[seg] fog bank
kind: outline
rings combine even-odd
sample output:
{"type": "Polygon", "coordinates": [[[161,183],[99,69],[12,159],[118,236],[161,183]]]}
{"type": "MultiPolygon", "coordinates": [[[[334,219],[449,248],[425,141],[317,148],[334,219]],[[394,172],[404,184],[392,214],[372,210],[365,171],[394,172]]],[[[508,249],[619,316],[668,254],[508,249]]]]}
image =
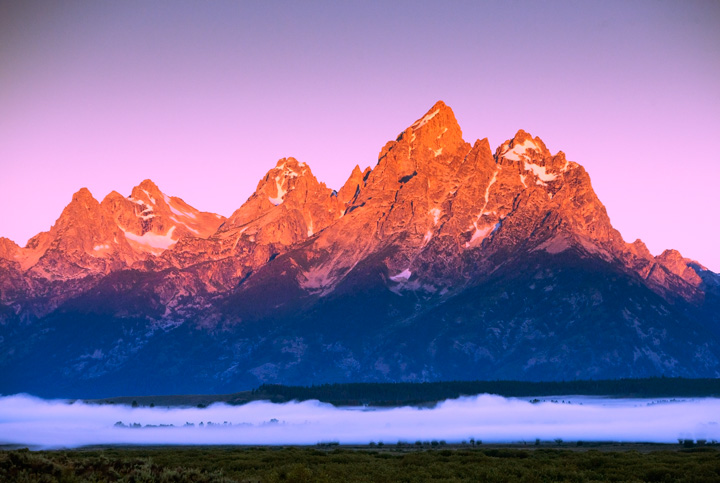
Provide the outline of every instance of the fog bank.
{"type": "Polygon", "coordinates": [[[366,444],[372,441],[387,443],[444,440],[450,443],[474,438],[486,442],[534,442],[536,438],[543,440],[648,442],[673,443],[681,439],[720,440],[720,399],[708,398],[679,400],[613,399],[569,396],[552,398],[566,403],[545,401],[532,404],[526,399],[505,398],[491,395],[480,395],[441,402],[434,408],[338,408],[316,401],[282,403],[254,402],[240,406],[217,404],[204,408],[135,408],[117,405],[93,405],[55,400],[45,400],[25,395],[0,397],[0,444],[14,444],[40,448],[75,447],[98,444],[235,444],[244,445],[315,444],[321,442],[338,442],[342,444],[366,444]]]}

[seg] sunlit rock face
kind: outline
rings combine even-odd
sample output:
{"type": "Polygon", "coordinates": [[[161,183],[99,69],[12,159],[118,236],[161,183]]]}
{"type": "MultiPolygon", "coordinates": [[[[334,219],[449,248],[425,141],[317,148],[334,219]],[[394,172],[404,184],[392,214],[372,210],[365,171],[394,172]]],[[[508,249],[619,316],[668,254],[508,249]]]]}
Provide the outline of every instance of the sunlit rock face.
{"type": "Polygon", "coordinates": [[[671,249],[655,258],[640,240],[627,244],[615,230],[583,167],[521,129],[493,152],[487,139],[466,142],[451,109],[440,100],[381,149],[374,168],[354,167],[346,183],[336,191],[317,180],[306,163],[284,157],[259,181],[256,191],[228,218],[198,211],[179,198],[166,195],[150,180],[145,180],[126,197],[113,191],[99,203],[86,188],[77,192],[51,229],[34,237],[25,248],[0,237],[0,334],[4,347],[0,391],[46,389],[49,395],[74,388],[129,392],[230,390],[270,381],[297,384],[337,381],[418,381],[442,379],[561,379],[659,375],[720,376],[720,276],[671,249]]]}

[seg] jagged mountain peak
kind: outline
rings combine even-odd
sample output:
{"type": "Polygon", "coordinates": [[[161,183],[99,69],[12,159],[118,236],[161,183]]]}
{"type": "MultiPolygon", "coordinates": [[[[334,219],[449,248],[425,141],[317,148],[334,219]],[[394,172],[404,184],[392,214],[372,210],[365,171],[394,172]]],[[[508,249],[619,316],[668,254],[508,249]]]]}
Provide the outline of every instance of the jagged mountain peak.
{"type": "Polygon", "coordinates": [[[674,249],[666,249],[656,258],[669,261],[673,260],[677,261],[685,259],[678,250],[674,249]]]}
{"type": "MultiPolygon", "coordinates": [[[[512,166],[520,172],[520,178],[525,187],[536,185],[547,187],[551,185],[560,186],[565,178],[567,173],[579,167],[579,165],[566,159],[565,152],[559,151],[553,156],[540,137],[534,137],[523,130],[519,130],[514,137],[506,141],[496,149],[494,156],[500,166],[512,166]]],[[[590,182],[586,175],[583,182],[590,182]]]]}
{"type": "Polygon", "coordinates": [[[285,158],[281,158],[276,164],[276,169],[281,169],[285,172],[290,174],[294,173],[299,175],[309,171],[309,167],[306,163],[298,161],[295,157],[287,157],[285,158]]]}
{"type": "Polygon", "coordinates": [[[224,220],[221,216],[211,213],[202,212],[191,206],[178,197],[169,196],[162,192],[153,181],[146,179],[133,189],[129,197],[121,200],[116,197],[111,198],[108,208],[127,239],[135,249],[156,256],[176,244],[179,239],[184,236],[206,238],[214,233],[224,220]]]}
{"type": "Polygon", "coordinates": [[[439,100],[420,118],[415,121],[410,127],[416,132],[428,124],[427,130],[431,130],[440,126],[448,127],[459,126],[456,120],[452,109],[445,104],[442,100],[439,100]]]}
{"type": "Polygon", "coordinates": [[[99,203],[86,187],[77,191],[49,231],[38,234],[29,241],[26,247],[18,251],[14,256],[23,271],[28,270],[35,276],[45,279],[79,279],[89,275],[104,274],[130,266],[151,256],[156,256],[175,244],[183,236],[206,237],[215,232],[224,219],[218,215],[200,212],[180,199],[164,195],[151,180],[145,180],[136,187],[128,198],[113,190],[99,203]]]}
{"type": "Polygon", "coordinates": [[[137,201],[152,205],[157,205],[159,201],[163,199],[163,193],[153,181],[149,179],[145,179],[138,185],[133,188],[129,198],[133,201],[137,201]]]}
{"type": "Polygon", "coordinates": [[[232,249],[238,249],[241,235],[249,243],[290,245],[310,236],[327,226],[330,222],[341,215],[341,207],[335,192],[317,180],[307,164],[290,157],[280,159],[277,163],[259,182],[256,190],[241,207],[236,210],[219,229],[218,236],[225,239],[237,235],[232,249]]]}
{"type": "Polygon", "coordinates": [[[21,248],[13,241],[5,237],[0,237],[0,258],[12,259],[15,255],[21,248]]]}
{"type": "Polygon", "coordinates": [[[98,215],[100,208],[100,203],[92,194],[89,189],[83,187],[73,194],[71,201],[63,210],[60,216],[56,222],[53,228],[57,230],[67,226],[79,227],[77,220],[81,220],[87,216],[94,216],[98,215]]]}
{"type": "Polygon", "coordinates": [[[363,171],[360,168],[358,164],[356,164],[352,171],[350,176],[351,178],[353,177],[362,176],[363,171]]]}
{"type": "Polygon", "coordinates": [[[473,145],[473,149],[476,150],[487,152],[491,153],[491,149],[489,141],[487,137],[486,137],[482,139],[477,139],[473,145]]]}
{"type": "Polygon", "coordinates": [[[696,286],[703,282],[698,272],[707,269],[698,262],[684,257],[681,253],[674,249],[666,249],[654,259],[659,263],[673,273],[692,285],[696,286]]]}
{"type": "Polygon", "coordinates": [[[537,160],[542,159],[551,155],[544,143],[539,137],[534,137],[522,129],[516,133],[514,137],[502,144],[496,151],[496,157],[503,158],[514,161],[531,160],[537,160]]]}
{"type": "Polygon", "coordinates": [[[411,156],[420,160],[424,159],[447,158],[456,154],[459,147],[465,144],[462,138],[462,131],[452,110],[443,101],[439,101],[422,116],[401,133],[394,142],[388,143],[381,153],[380,158],[398,142],[407,143],[411,156]]]}
{"type": "Polygon", "coordinates": [[[83,187],[73,194],[72,198],[71,203],[93,203],[91,202],[97,203],[97,201],[92,194],[88,188],[83,187]]]}
{"type": "Polygon", "coordinates": [[[293,178],[306,175],[312,175],[312,171],[307,163],[299,161],[293,157],[285,157],[287,158],[282,158],[277,162],[275,167],[268,172],[266,176],[275,175],[280,175],[286,177],[293,178]]]}
{"type": "Polygon", "coordinates": [[[287,194],[296,188],[299,178],[308,177],[312,184],[319,184],[307,164],[299,161],[292,157],[280,159],[274,168],[268,171],[266,175],[259,182],[256,190],[256,194],[262,193],[272,205],[276,206],[282,204],[287,194]]]}
{"type": "Polygon", "coordinates": [[[126,199],[126,197],[114,190],[113,190],[105,196],[101,202],[103,205],[113,201],[114,200],[122,199],[126,199]]]}
{"type": "Polygon", "coordinates": [[[258,186],[258,191],[262,191],[267,194],[270,202],[274,205],[280,205],[285,199],[286,195],[295,189],[299,179],[306,176],[317,182],[307,164],[298,162],[294,157],[280,159],[275,168],[271,169],[261,181],[258,186]]]}
{"type": "Polygon", "coordinates": [[[652,259],[653,257],[646,245],[642,240],[638,238],[633,243],[629,244],[632,251],[638,256],[645,259],[652,259]]]}
{"type": "Polygon", "coordinates": [[[352,171],[350,176],[341,188],[337,193],[338,200],[343,204],[349,203],[357,196],[364,185],[364,181],[369,169],[368,167],[365,171],[361,171],[359,165],[356,165],[352,171]]]}
{"type": "Polygon", "coordinates": [[[440,100],[433,105],[422,117],[418,119],[409,127],[419,137],[421,132],[425,137],[430,138],[435,135],[435,139],[444,138],[462,137],[462,131],[452,109],[440,100]]]}
{"type": "Polygon", "coordinates": [[[160,192],[160,190],[158,186],[150,179],[145,179],[136,187],[138,188],[156,192],[160,192]]]}
{"type": "Polygon", "coordinates": [[[436,180],[445,185],[449,178],[471,149],[470,145],[463,140],[461,130],[452,110],[443,101],[439,101],[430,110],[407,128],[393,141],[389,141],[379,153],[377,166],[373,169],[366,182],[368,188],[367,197],[378,197],[378,190],[385,197],[403,186],[409,186],[408,182],[417,176],[416,183],[428,178],[437,188],[436,180]]]}

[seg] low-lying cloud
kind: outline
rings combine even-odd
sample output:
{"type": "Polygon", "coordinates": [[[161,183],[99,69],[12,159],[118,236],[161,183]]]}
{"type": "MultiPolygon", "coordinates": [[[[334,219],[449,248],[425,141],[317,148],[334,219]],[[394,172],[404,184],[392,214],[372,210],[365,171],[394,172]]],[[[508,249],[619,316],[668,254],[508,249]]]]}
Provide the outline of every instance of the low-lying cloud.
{"type": "Polygon", "coordinates": [[[432,409],[408,407],[382,409],[374,408],[338,408],[316,401],[283,403],[255,402],[240,406],[217,404],[204,408],[135,408],[117,405],[94,405],[54,400],[45,400],[25,395],[0,397],[0,444],[23,445],[38,448],[55,448],[102,444],[185,444],[202,445],[221,444],[246,445],[315,444],[321,442],[336,442],[343,444],[389,443],[440,440],[458,442],[472,438],[486,442],[534,442],[536,438],[543,440],[648,442],[671,443],[681,439],[720,440],[720,399],[710,398],[670,401],[630,399],[613,399],[566,396],[532,404],[529,400],[483,395],[444,401],[432,409]]]}

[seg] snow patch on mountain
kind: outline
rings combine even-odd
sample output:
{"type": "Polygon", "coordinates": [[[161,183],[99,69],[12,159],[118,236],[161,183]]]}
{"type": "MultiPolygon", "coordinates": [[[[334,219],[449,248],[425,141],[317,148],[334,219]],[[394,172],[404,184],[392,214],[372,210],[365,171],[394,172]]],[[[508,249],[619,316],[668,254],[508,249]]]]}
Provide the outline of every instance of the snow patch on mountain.
{"type": "Polygon", "coordinates": [[[280,176],[275,178],[275,182],[277,191],[277,195],[274,197],[268,197],[269,201],[274,205],[278,205],[282,203],[285,195],[287,194],[287,190],[283,188],[280,176]]]}
{"type": "Polygon", "coordinates": [[[172,215],[169,219],[183,226],[188,230],[194,233],[199,236],[201,235],[201,232],[190,226],[182,222],[172,215]]]}
{"type": "Polygon", "coordinates": [[[510,160],[519,161],[523,158],[528,158],[526,152],[529,148],[539,152],[542,150],[531,140],[529,139],[520,144],[516,144],[512,149],[506,149],[502,154],[505,158],[510,160]]]}
{"type": "Polygon", "coordinates": [[[424,117],[414,123],[411,127],[416,130],[422,127],[423,126],[440,112],[439,108],[437,109],[431,113],[426,114],[424,117]]]}
{"type": "Polygon", "coordinates": [[[396,275],[390,277],[390,280],[397,282],[407,281],[411,277],[412,273],[409,269],[406,269],[396,275]]]}
{"type": "Polygon", "coordinates": [[[433,218],[433,224],[436,225],[438,224],[442,211],[438,208],[434,208],[429,211],[433,218]]]}
{"type": "Polygon", "coordinates": [[[555,180],[558,176],[555,174],[551,174],[546,172],[546,167],[537,165],[535,164],[529,163],[525,160],[524,166],[526,171],[532,171],[539,180],[543,182],[547,182],[555,180]]]}
{"type": "Polygon", "coordinates": [[[176,208],[171,202],[167,204],[170,209],[175,215],[187,217],[192,219],[196,219],[196,215],[194,213],[183,210],[179,208],[176,208]]]}
{"type": "Polygon", "coordinates": [[[334,268],[333,263],[327,263],[303,272],[300,272],[297,279],[300,287],[314,294],[324,295],[331,292],[338,279],[337,275],[333,274],[334,268]]]}
{"type": "Polygon", "coordinates": [[[172,226],[165,235],[161,235],[151,232],[147,232],[142,235],[137,235],[128,231],[122,230],[128,240],[130,240],[144,247],[149,251],[154,252],[158,250],[164,250],[174,245],[177,241],[172,238],[172,235],[176,227],[172,226]]]}
{"type": "Polygon", "coordinates": [[[489,234],[494,231],[494,226],[490,225],[482,227],[478,227],[477,222],[474,223],[475,230],[470,240],[466,244],[466,249],[473,245],[485,238],[489,234]]]}
{"type": "Polygon", "coordinates": [[[143,189],[142,191],[145,193],[152,204],[155,205],[157,204],[155,199],[151,196],[149,192],[143,189]]]}

